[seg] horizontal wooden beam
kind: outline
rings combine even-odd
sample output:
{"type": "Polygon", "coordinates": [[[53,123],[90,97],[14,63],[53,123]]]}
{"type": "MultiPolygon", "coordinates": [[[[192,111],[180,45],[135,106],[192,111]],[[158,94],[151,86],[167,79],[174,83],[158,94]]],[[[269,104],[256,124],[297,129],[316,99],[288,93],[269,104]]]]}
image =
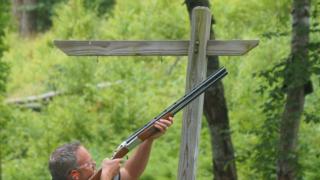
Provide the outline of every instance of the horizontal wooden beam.
{"type": "Polygon", "coordinates": [[[226,41],[218,40],[209,40],[207,44],[207,55],[229,56],[238,56],[243,55],[247,53],[254,48],[259,44],[259,40],[230,40],[226,41]]]}
{"type": "MultiPolygon", "coordinates": [[[[81,41],[71,40],[67,41],[55,40],[53,43],[65,53],[70,56],[188,56],[189,41],[81,41]]],[[[242,55],[246,53],[258,45],[259,41],[257,40],[231,40],[227,41],[217,40],[209,40],[207,43],[207,55],[232,56],[242,55]]]]}
{"type": "MultiPolygon", "coordinates": [[[[32,107],[34,103],[35,104],[40,104],[37,102],[43,101],[47,101],[47,102],[53,99],[54,97],[62,95],[70,94],[70,92],[58,91],[50,91],[42,94],[29,96],[25,97],[13,98],[6,99],[5,102],[7,104],[23,105],[27,104],[26,107],[28,107],[28,104],[32,104],[29,106],[32,107]]],[[[114,82],[102,82],[97,84],[96,87],[98,89],[102,89],[110,87],[110,86],[123,83],[122,79],[114,82]]]]}
{"type": "Polygon", "coordinates": [[[5,103],[8,104],[25,104],[34,102],[39,101],[48,101],[52,99],[52,98],[56,96],[64,94],[62,93],[64,92],[56,91],[52,91],[38,95],[34,95],[26,97],[20,98],[13,98],[5,100],[5,103]]]}

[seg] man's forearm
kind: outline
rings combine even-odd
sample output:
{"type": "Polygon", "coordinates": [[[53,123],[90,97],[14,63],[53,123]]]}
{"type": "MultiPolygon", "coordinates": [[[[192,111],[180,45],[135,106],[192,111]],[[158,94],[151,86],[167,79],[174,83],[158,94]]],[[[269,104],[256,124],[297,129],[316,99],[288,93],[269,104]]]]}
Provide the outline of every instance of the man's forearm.
{"type": "Polygon", "coordinates": [[[158,121],[154,123],[154,127],[158,129],[158,133],[154,134],[143,142],[138,148],[134,154],[125,164],[124,168],[121,169],[121,175],[124,175],[124,178],[121,177],[122,180],[133,179],[138,179],[141,175],[145,169],[148,162],[151,150],[151,149],[154,139],[158,138],[165,133],[168,127],[172,125],[173,121],[173,117],[168,117],[168,119],[161,119],[158,121]]]}
{"type": "Polygon", "coordinates": [[[127,174],[128,175],[132,178],[135,179],[139,178],[145,169],[148,162],[151,149],[153,142],[153,138],[151,138],[146,140],[138,147],[133,156],[125,163],[124,168],[127,174]]]}

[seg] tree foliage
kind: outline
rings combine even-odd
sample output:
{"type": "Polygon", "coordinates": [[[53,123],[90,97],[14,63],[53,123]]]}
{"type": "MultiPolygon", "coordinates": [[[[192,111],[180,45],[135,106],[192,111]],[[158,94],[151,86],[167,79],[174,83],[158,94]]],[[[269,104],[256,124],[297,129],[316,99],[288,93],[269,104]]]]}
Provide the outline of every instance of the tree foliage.
{"type": "MultiPolygon", "coordinates": [[[[0,45],[5,44],[7,48],[1,59],[0,64],[4,62],[11,67],[6,86],[6,98],[20,97],[38,94],[53,90],[65,91],[66,95],[57,97],[48,103],[44,102],[42,112],[36,112],[26,109],[20,109],[14,106],[5,106],[0,108],[1,130],[1,144],[2,162],[2,179],[49,179],[49,173],[47,169],[47,162],[49,155],[56,146],[78,138],[90,150],[97,162],[110,155],[119,143],[139,127],[143,125],[184,93],[186,57],[68,57],[57,49],[52,43],[54,39],[162,40],[188,39],[190,33],[188,14],[182,2],[165,0],[143,1],[104,1],[66,0],[55,3],[51,1],[42,1],[41,7],[50,9],[52,25],[44,32],[33,39],[20,39],[15,30],[11,29],[3,31],[2,18],[9,19],[7,11],[0,11],[2,39],[0,45]],[[102,89],[96,88],[99,83],[110,84],[107,88],[102,89]]],[[[289,0],[275,2],[266,0],[256,1],[252,0],[244,1],[231,0],[219,1],[213,0],[211,9],[216,19],[215,31],[219,39],[260,39],[260,45],[247,55],[242,57],[221,57],[221,64],[228,69],[229,75],[223,80],[227,102],[229,108],[238,175],[239,179],[274,179],[276,162],[275,163],[279,116],[283,108],[283,80],[286,58],[290,52],[290,14],[291,6],[289,0]]],[[[313,28],[310,40],[310,58],[312,65],[311,80],[315,91],[307,97],[300,135],[298,151],[302,177],[306,179],[320,179],[316,168],[320,166],[319,143],[319,119],[317,114],[320,110],[319,69],[319,6],[319,2],[313,0],[312,20],[313,28]]],[[[173,127],[156,143],[153,149],[149,165],[142,179],[173,179],[177,176],[181,122],[181,114],[178,114],[173,127]]],[[[213,179],[210,142],[206,121],[203,121],[197,175],[197,179],[213,179]]],[[[0,8],[9,7],[1,3],[0,8]]]]}
{"type": "MultiPolygon", "coordinates": [[[[311,20],[312,24],[310,33],[311,41],[307,47],[309,52],[310,61],[306,65],[298,64],[291,64],[294,60],[291,54],[287,57],[282,59],[272,67],[266,70],[261,71],[258,76],[264,79],[267,83],[260,85],[256,92],[267,95],[268,99],[262,106],[262,112],[266,115],[266,120],[260,134],[261,141],[257,146],[258,152],[255,156],[256,160],[255,169],[260,172],[264,172],[262,176],[269,179],[271,174],[275,178],[276,167],[272,164],[265,163],[261,164],[262,161],[267,162],[276,162],[276,157],[280,156],[277,148],[279,145],[278,138],[279,140],[280,122],[283,109],[285,94],[288,90],[290,88],[298,86],[304,86],[304,90],[307,95],[313,92],[313,87],[319,83],[311,80],[310,82],[310,76],[318,77],[319,75],[316,70],[320,59],[315,53],[318,54],[319,50],[319,40],[314,33],[317,32],[318,27],[318,23],[313,23],[319,19],[318,12],[319,4],[315,1],[311,4],[312,10],[311,20]],[[293,79],[293,77],[298,77],[298,79],[293,79]]],[[[315,113],[309,113],[311,107],[307,101],[303,119],[308,123],[312,122],[316,123],[319,118],[315,113]]],[[[281,32],[268,32],[264,34],[265,39],[275,38],[290,37],[287,31],[281,32]]],[[[301,162],[296,162],[297,170],[300,170],[296,173],[301,177],[305,171],[301,162]]],[[[290,155],[296,159],[299,157],[300,153],[309,148],[299,146],[298,153],[290,155]]]]}
{"type": "Polygon", "coordinates": [[[10,17],[8,12],[10,5],[9,7],[9,2],[2,0],[4,2],[1,2],[0,7],[0,12],[3,12],[1,13],[0,14],[0,96],[2,96],[5,91],[5,84],[7,79],[8,71],[9,67],[8,67],[7,63],[4,62],[2,57],[5,50],[7,49],[4,38],[5,34],[5,31],[10,17]]]}

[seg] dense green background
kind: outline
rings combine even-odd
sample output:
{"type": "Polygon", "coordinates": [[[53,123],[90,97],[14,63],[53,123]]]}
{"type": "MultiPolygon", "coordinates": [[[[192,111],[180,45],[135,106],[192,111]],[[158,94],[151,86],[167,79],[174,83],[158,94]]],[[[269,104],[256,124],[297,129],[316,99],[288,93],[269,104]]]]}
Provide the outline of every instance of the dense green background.
{"type": "MultiPolygon", "coordinates": [[[[90,2],[83,0],[62,0],[56,3],[44,0],[39,13],[51,12],[50,23],[40,18],[39,29],[43,30],[36,37],[23,39],[19,37],[10,17],[3,9],[10,8],[8,3],[0,3],[0,56],[0,99],[29,96],[55,90],[66,91],[68,95],[57,97],[39,112],[19,108],[1,103],[0,110],[2,178],[6,180],[17,179],[50,179],[47,164],[49,155],[57,145],[74,140],[80,140],[92,153],[97,162],[110,155],[120,142],[136,129],[144,124],[185,93],[184,91],[187,57],[68,57],[52,45],[54,39],[144,40],[189,39],[189,22],[186,8],[182,1],[163,0],[141,1],[135,0],[127,1],[123,0],[109,1],[97,0],[90,2]],[[109,88],[97,89],[95,85],[102,82],[113,83],[109,88]]],[[[278,133],[272,129],[275,125],[266,121],[267,117],[262,111],[262,105],[271,100],[267,94],[256,92],[264,85],[269,85],[266,80],[254,75],[279,63],[290,54],[291,1],[247,0],[248,1],[228,0],[223,1],[213,0],[211,4],[216,23],[215,28],[217,39],[260,39],[259,46],[243,57],[221,57],[221,64],[228,69],[229,75],[223,80],[231,122],[232,136],[235,149],[239,179],[275,179],[275,162],[272,156],[278,133]],[[270,37],[271,33],[279,35],[270,37]],[[278,36],[282,33],[289,35],[278,36]]],[[[175,179],[178,167],[181,123],[181,112],[175,117],[175,123],[168,133],[155,143],[149,165],[141,179],[175,179]]],[[[301,126],[299,138],[300,172],[305,179],[320,179],[318,169],[320,165],[320,127],[317,121],[311,121],[304,116],[301,126]]],[[[212,179],[210,139],[205,119],[203,121],[200,144],[197,179],[212,179]]],[[[314,93],[306,97],[305,111],[317,116],[316,112],[320,112],[320,103],[319,76],[312,76],[314,87],[314,93]]],[[[320,35],[315,33],[311,35],[311,41],[320,41],[320,35]]],[[[312,18],[312,22],[319,22],[319,19],[312,18]]],[[[281,112],[282,108],[274,110],[281,112]]],[[[273,123],[280,120],[275,118],[273,123]]],[[[314,0],[313,5],[318,2],[314,0]]]]}

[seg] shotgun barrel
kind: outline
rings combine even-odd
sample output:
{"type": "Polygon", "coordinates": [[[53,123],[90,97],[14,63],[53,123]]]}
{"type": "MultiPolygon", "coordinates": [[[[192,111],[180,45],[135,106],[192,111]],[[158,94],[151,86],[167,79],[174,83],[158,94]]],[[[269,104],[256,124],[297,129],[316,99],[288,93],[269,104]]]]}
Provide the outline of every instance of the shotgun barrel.
{"type": "MultiPolygon", "coordinates": [[[[142,142],[147,139],[151,136],[159,131],[153,126],[155,122],[161,119],[165,119],[169,117],[169,116],[173,116],[186,106],[196,98],[206,91],[209,87],[222,78],[228,74],[225,68],[221,68],[215,72],[206,79],[196,86],[190,91],[158,115],[141,128],[136,131],[118,146],[112,157],[112,159],[120,158],[124,157],[127,153],[142,142]]],[[[92,180],[99,180],[101,175],[101,168],[89,179],[92,180]]]]}

